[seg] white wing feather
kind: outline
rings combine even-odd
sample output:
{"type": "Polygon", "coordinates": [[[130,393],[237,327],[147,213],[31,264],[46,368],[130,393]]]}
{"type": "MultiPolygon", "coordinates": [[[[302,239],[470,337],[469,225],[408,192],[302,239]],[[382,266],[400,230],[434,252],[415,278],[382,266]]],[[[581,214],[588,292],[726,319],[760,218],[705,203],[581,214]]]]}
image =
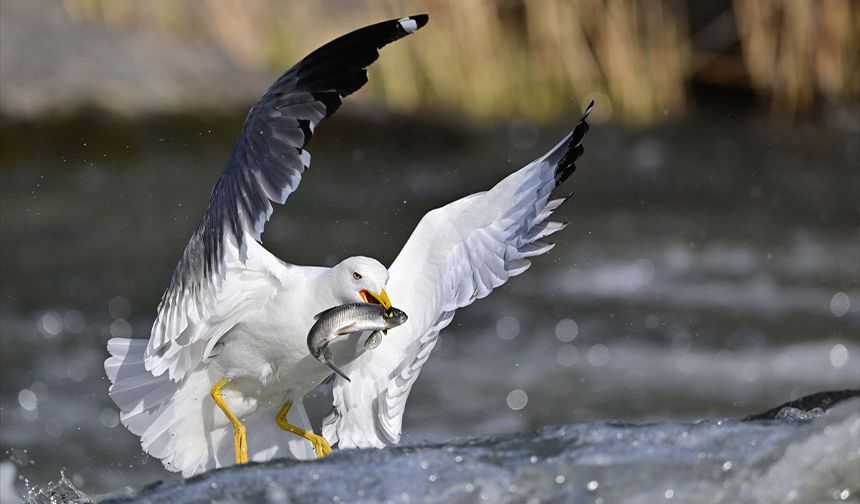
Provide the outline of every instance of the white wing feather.
{"type": "Polygon", "coordinates": [[[582,152],[580,142],[588,127],[585,121],[586,113],[577,129],[546,155],[505,178],[489,191],[471,195],[432,211],[425,215],[390,268],[387,289],[396,306],[409,314],[407,323],[390,331],[377,349],[364,353],[343,368],[353,381],[337,379],[333,388],[334,408],[324,422],[323,433],[332,443],[338,442],[341,448],[358,447],[378,447],[399,442],[404,408],[411,388],[436,343],[439,332],[450,323],[456,310],[484,297],[512,277],[522,273],[530,266],[529,258],[549,251],[554,245],[540,240],[562,229],[567,225],[547,219],[566,199],[549,200],[551,191],[573,171],[574,162],[582,152]]]}
{"type": "Polygon", "coordinates": [[[176,292],[163,300],[155,326],[161,333],[175,335],[174,342],[161,357],[153,371],[156,376],[169,368],[179,370],[178,376],[183,376],[209,355],[221,337],[248,315],[261,308],[282,289],[287,288],[290,282],[290,266],[274,256],[255,240],[246,238],[244,258],[240,255],[240,248],[231,237],[225,240],[220,272],[206,280],[208,288],[201,288],[196,296],[185,292],[176,292]]]}

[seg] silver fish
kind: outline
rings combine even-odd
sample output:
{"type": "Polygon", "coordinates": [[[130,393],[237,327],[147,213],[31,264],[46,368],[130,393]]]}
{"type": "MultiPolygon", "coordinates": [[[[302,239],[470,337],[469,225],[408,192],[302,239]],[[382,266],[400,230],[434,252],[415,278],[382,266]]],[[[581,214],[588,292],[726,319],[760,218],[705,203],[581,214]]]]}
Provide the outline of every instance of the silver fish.
{"type": "Polygon", "coordinates": [[[340,336],[362,331],[374,331],[365,342],[365,348],[370,349],[375,348],[381,341],[383,333],[406,322],[408,317],[403,311],[393,307],[387,310],[380,305],[365,303],[352,303],[334,307],[324,311],[315,316],[316,322],[310,329],[307,339],[307,343],[310,353],[318,360],[330,368],[339,375],[349,381],[349,377],[332,362],[332,355],[328,345],[340,336]]]}

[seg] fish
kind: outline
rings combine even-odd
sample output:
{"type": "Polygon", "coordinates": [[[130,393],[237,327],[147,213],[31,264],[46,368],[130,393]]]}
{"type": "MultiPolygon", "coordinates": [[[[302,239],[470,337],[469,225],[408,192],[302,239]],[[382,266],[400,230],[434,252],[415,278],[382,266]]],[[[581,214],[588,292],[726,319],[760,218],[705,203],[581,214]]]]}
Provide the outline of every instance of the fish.
{"type": "Polygon", "coordinates": [[[382,305],[367,303],[352,303],[332,307],[314,316],[316,321],[308,333],[307,342],[308,348],[312,356],[327,366],[344,379],[351,381],[349,377],[333,363],[329,344],[339,337],[355,332],[366,331],[374,331],[364,343],[364,347],[369,350],[377,347],[388,330],[401,325],[407,321],[408,317],[402,310],[392,307],[387,310],[382,305]]]}

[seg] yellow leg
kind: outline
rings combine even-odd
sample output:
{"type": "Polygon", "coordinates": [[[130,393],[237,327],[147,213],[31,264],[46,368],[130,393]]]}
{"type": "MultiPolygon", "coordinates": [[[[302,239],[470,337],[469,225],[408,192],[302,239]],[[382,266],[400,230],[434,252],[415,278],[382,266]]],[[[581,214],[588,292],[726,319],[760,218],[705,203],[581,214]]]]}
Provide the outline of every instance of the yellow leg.
{"type": "Polygon", "coordinates": [[[233,426],[234,432],[234,451],[237,464],[243,464],[248,462],[248,456],[246,432],[246,428],[232,412],[226,403],[223,398],[222,391],[223,387],[230,381],[223,377],[211,390],[211,395],[214,401],[227,417],[233,426]]]}
{"type": "Polygon", "coordinates": [[[332,449],[324,437],[297,427],[287,422],[287,415],[293,403],[287,401],[280,409],[276,417],[276,421],[280,428],[287,431],[307,439],[313,446],[318,457],[322,458],[332,453],[332,449]]]}

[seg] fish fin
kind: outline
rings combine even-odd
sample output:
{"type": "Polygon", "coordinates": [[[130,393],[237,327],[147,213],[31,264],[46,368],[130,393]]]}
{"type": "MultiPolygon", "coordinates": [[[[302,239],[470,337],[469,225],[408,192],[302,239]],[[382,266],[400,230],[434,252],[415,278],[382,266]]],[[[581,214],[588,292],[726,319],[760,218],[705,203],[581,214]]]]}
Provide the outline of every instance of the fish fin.
{"type": "Polygon", "coordinates": [[[368,337],[365,341],[364,346],[365,349],[370,350],[374,349],[379,346],[382,340],[382,331],[373,331],[368,337]]]}
{"type": "Polygon", "coordinates": [[[333,310],[339,306],[335,306],[324,310],[314,315],[314,320],[318,320],[327,313],[333,310]]]}
{"type": "Polygon", "coordinates": [[[354,323],[343,327],[336,331],[335,333],[337,336],[341,336],[349,334],[360,331],[364,331],[354,323]]]}
{"type": "Polygon", "coordinates": [[[349,382],[351,382],[351,380],[345,373],[332,363],[329,362],[325,364],[336,373],[343,378],[349,382]]]}
{"type": "Polygon", "coordinates": [[[336,373],[349,382],[351,382],[350,378],[340,369],[331,361],[332,355],[330,350],[327,347],[324,353],[325,364],[336,373]]]}

